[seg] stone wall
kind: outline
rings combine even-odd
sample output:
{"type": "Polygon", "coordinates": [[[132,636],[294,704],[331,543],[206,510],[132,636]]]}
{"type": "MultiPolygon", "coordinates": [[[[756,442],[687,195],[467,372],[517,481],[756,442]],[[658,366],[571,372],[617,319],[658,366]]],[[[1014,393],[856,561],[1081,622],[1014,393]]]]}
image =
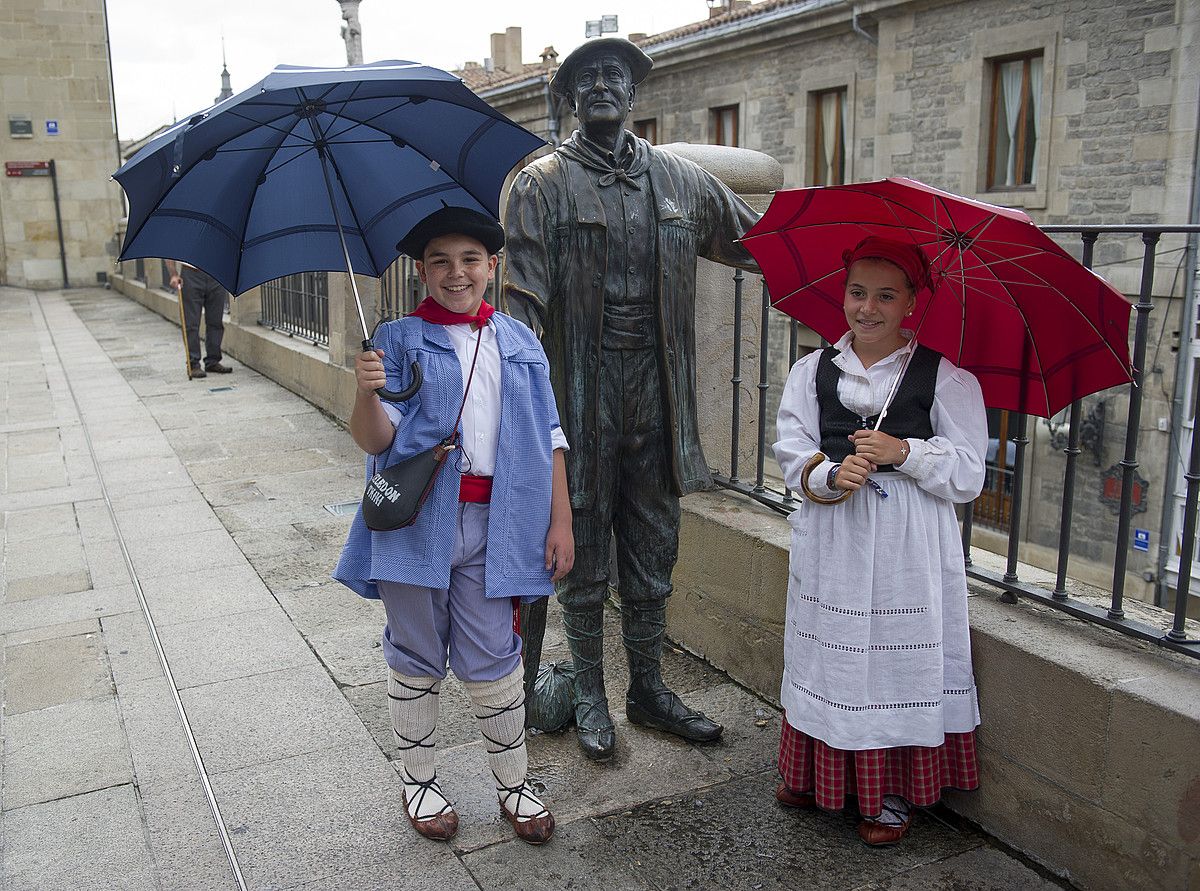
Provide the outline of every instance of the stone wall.
{"type": "MultiPolygon", "coordinates": [[[[6,0],[0,7],[0,125],[7,128],[10,115],[29,117],[33,126],[32,138],[11,138],[6,130],[0,134],[0,161],[54,160],[56,164],[68,276],[72,285],[96,284],[98,274],[110,271],[114,247],[113,232],[122,212],[119,186],[108,180],[119,164],[114,129],[103,5],[102,0],[66,0],[52,5],[36,0],[6,0]],[[57,121],[58,135],[47,133],[47,121],[57,121]]],[[[0,181],[0,283],[26,287],[62,287],[63,280],[50,179],[42,177],[6,177],[0,181]]]]}

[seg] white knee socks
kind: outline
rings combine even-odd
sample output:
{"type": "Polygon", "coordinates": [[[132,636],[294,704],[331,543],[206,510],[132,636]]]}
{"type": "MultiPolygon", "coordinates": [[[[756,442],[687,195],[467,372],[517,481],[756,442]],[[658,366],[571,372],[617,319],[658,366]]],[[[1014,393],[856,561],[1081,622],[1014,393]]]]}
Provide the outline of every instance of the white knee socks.
{"type": "Polygon", "coordinates": [[[464,683],[472,704],[487,748],[489,765],[494,775],[498,794],[504,807],[521,821],[546,813],[544,806],[526,783],[528,764],[524,723],[525,719],[523,669],[519,667],[508,676],[494,681],[464,683]]]}
{"type": "Polygon", "coordinates": [[[436,726],[439,713],[439,697],[441,680],[430,677],[411,677],[389,670],[388,681],[389,708],[394,736],[401,753],[402,773],[409,813],[415,819],[427,819],[445,811],[451,807],[436,782],[436,726]]]}

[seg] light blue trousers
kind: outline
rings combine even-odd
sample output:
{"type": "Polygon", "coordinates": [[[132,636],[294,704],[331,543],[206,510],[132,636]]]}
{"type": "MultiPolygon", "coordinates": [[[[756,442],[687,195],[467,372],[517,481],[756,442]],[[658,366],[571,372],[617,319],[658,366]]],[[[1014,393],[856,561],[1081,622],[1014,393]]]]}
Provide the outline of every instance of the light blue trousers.
{"type": "Polygon", "coordinates": [[[484,586],[489,505],[460,502],[455,530],[456,536],[449,589],[441,589],[384,581],[376,583],[388,617],[382,642],[386,663],[394,670],[407,676],[445,678],[448,666],[463,682],[493,681],[508,676],[521,665],[522,640],[513,627],[513,603],[511,598],[484,598],[484,586]]]}

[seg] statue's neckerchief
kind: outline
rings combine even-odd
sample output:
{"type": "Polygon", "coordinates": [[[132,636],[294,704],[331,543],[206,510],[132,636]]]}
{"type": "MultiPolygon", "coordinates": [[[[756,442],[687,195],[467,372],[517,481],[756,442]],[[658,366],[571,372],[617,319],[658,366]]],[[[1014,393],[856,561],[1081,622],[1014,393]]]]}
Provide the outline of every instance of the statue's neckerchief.
{"type": "Polygon", "coordinates": [[[619,181],[636,189],[642,188],[636,179],[647,173],[650,167],[650,155],[647,144],[630,132],[624,133],[620,158],[616,158],[586,137],[579,131],[575,131],[558,149],[567,157],[600,174],[598,184],[602,187],[610,186],[619,181]]]}

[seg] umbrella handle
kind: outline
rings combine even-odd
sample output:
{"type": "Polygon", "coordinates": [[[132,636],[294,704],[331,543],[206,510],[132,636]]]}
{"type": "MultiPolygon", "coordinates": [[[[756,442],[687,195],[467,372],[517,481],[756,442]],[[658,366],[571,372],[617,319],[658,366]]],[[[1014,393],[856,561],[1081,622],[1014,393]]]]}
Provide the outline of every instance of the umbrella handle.
{"type": "Polygon", "coordinates": [[[826,460],[826,455],[818,450],[806,463],[801,473],[801,489],[806,499],[814,503],[824,505],[834,505],[843,502],[852,494],[852,490],[843,490],[838,496],[828,497],[815,494],[809,487],[809,477],[814,469],[826,460]]]}
{"type": "MultiPolygon", "coordinates": [[[[416,394],[422,385],[423,381],[423,374],[420,366],[415,360],[411,365],[413,380],[410,386],[400,391],[389,391],[386,387],[380,388],[375,391],[379,398],[392,403],[405,402],[416,394]]],[[[370,338],[362,342],[364,352],[374,351],[374,346],[370,338]]]]}

